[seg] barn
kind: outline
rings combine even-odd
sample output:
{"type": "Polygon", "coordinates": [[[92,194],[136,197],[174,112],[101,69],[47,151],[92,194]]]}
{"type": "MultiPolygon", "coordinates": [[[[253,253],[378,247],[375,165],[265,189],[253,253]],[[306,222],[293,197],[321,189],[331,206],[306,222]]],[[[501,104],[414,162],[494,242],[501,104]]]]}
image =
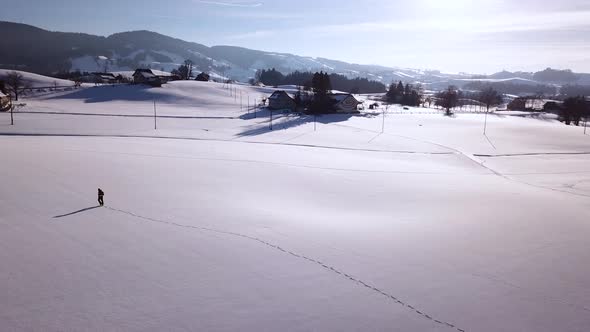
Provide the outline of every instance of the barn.
{"type": "Polygon", "coordinates": [[[335,111],[339,113],[348,113],[357,112],[358,105],[361,104],[352,94],[344,93],[334,93],[327,96],[334,102],[333,106],[335,111]]]}
{"type": "Polygon", "coordinates": [[[134,72],[133,76],[133,80],[134,84],[145,84],[150,85],[155,87],[159,87],[163,84],[162,83],[161,79],[157,76],[149,69],[138,69],[134,72]]]}
{"type": "Polygon", "coordinates": [[[91,74],[91,82],[98,84],[112,84],[117,82],[118,81],[116,76],[112,73],[102,73],[96,72],[91,74]]]}
{"type": "Polygon", "coordinates": [[[278,110],[285,110],[283,109],[295,110],[297,106],[295,100],[284,91],[280,90],[275,92],[268,98],[269,102],[269,109],[278,110]]]}

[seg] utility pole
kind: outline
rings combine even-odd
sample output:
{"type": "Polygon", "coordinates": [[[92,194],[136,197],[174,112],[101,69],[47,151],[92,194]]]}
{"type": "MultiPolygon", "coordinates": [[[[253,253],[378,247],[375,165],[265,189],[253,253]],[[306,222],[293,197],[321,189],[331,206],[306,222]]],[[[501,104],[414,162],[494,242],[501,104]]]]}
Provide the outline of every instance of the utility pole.
{"type": "Polygon", "coordinates": [[[156,105],[156,101],[154,98],[154,129],[157,130],[157,116],[156,105]]]}
{"type": "Polygon", "coordinates": [[[383,109],[382,125],[382,129],[381,133],[384,133],[385,125],[385,110],[388,108],[386,107],[387,108],[383,109]]]}
{"type": "Polygon", "coordinates": [[[587,131],[587,127],[588,117],[586,117],[584,123],[584,135],[586,135],[587,131]]]}
{"type": "Polygon", "coordinates": [[[254,99],[254,118],[257,118],[257,107],[258,107],[257,103],[257,99],[254,99]]]}
{"type": "Polygon", "coordinates": [[[14,125],[13,112],[15,106],[12,102],[12,97],[9,93],[10,112],[11,116],[11,125],[14,125]]]}
{"type": "Polygon", "coordinates": [[[485,115],[484,126],[483,135],[486,135],[487,125],[488,110],[486,109],[485,115]]]}

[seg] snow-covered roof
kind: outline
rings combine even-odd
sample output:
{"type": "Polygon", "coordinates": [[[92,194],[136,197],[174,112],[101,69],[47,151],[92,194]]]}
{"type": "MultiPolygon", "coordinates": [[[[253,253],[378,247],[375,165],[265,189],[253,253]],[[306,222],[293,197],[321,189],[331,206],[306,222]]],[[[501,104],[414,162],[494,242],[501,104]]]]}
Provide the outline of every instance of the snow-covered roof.
{"type": "Polygon", "coordinates": [[[2,98],[6,97],[6,95],[0,91],[0,98],[2,98]]]}
{"type": "Polygon", "coordinates": [[[170,77],[174,76],[170,73],[158,70],[150,69],[137,69],[134,73],[133,75],[138,74],[140,74],[145,78],[151,79],[157,77],[170,77]]]}
{"type": "Polygon", "coordinates": [[[116,79],[115,75],[111,73],[95,73],[92,75],[94,75],[101,78],[102,79],[107,80],[111,80],[116,79]]]}
{"type": "Polygon", "coordinates": [[[350,97],[355,97],[351,94],[345,93],[340,93],[336,94],[330,94],[329,97],[334,100],[338,102],[341,102],[350,97]]]}
{"type": "Polygon", "coordinates": [[[157,77],[152,73],[152,71],[148,69],[139,69],[135,71],[134,76],[137,74],[138,74],[144,77],[145,78],[153,78],[157,77]]]}
{"type": "Polygon", "coordinates": [[[279,90],[280,91],[276,91],[268,98],[271,100],[279,99],[281,96],[285,95],[290,98],[291,98],[285,91],[279,90]]]}
{"type": "Polygon", "coordinates": [[[154,75],[164,77],[169,77],[174,76],[171,73],[163,71],[158,70],[154,70],[152,69],[151,71],[154,75]]]}

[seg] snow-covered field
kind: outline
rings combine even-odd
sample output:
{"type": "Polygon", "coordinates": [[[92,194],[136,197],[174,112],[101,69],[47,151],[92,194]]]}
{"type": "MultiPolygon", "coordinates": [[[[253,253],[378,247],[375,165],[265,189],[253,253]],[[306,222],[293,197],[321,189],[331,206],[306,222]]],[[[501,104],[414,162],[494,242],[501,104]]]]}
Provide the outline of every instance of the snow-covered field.
{"type": "Polygon", "coordinates": [[[270,92],[267,88],[238,86],[234,97],[220,83],[174,82],[159,89],[134,86],[95,87],[23,100],[28,105],[16,113],[13,127],[8,114],[0,114],[0,145],[2,184],[0,188],[0,326],[7,331],[282,331],[590,331],[590,137],[580,128],[564,126],[553,120],[489,115],[487,137],[482,135],[484,114],[460,114],[453,118],[430,114],[386,114],[383,128],[383,114],[339,115],[317,117],[273,115],[273,131],[269,131],[269,112],[245,109],[270,92]],[[105,190],[106,207],[96,208],[96,188],[105,190]],[[154,131],[154,99],[159,117],[154,131]]]}

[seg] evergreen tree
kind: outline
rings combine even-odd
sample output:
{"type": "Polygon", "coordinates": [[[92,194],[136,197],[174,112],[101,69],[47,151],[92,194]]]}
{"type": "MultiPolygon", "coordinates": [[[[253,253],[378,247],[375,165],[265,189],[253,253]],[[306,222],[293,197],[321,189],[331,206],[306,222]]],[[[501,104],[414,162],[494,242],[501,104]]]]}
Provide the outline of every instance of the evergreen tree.
{"type": "Polygon", "coordinates": [[[332,86],[330,77],[327,72],[325,74],[324,72],[323,80],[324,88],[326,89],[327,93],[330,93],[332,89],[332,86]]]}
{"type": "Polygon", "coordinates": [[[272,86],[276,86],[284,84],[284,82],[285,76],[274,68],[273,68],[269,70],[261,70],[258,74],[257,72],[258,81],[265,85],[272,86]]]}
{"type": "Polygon", "coordinates": [[[396,84],[392,83],[391,83],[389,87],[388,91],[386,95],[386,101],[389,103],[397,103],[399,100],[400,99],[400,95],[396,84]]]}
{"type": "Polygon", "coordinates": [[[314,94],[314,97],[310,107],[311,112],[315,114],[326,113],[333,112],[333,104],[331,100],[328,95],[331,91],[331,87],[330,76],[326,73],[321,72],[317,73],[316,71],[312,79],[312,86],[314,94]]]}
{"type": "Polygon", "coordinates": [[[404,91],[404,87],[402,81],[399,81],[399,82],[396,88],[398,93],[400,96],[403,95],[404,91]]]}
{"type": "Polygon", "coordinates": [[[312,79],[312,87],[314,92],[316,96],[326,96],[331,90],[332,89],[329,75],[326,73],[321,72],[317,73],[316,71],[312,79]]]}
{"type": "Polygon", "coordinates": [[[422,92],[419,86],[415,87],[408,83],[404,86],[401,80],[397,85],[393,83],[390,86],[388,91],[386,95],[386,101],[390,103],[398,103],[403,105],[412,106],[419,106],[421,102],[422,98],[422,92]]]}

